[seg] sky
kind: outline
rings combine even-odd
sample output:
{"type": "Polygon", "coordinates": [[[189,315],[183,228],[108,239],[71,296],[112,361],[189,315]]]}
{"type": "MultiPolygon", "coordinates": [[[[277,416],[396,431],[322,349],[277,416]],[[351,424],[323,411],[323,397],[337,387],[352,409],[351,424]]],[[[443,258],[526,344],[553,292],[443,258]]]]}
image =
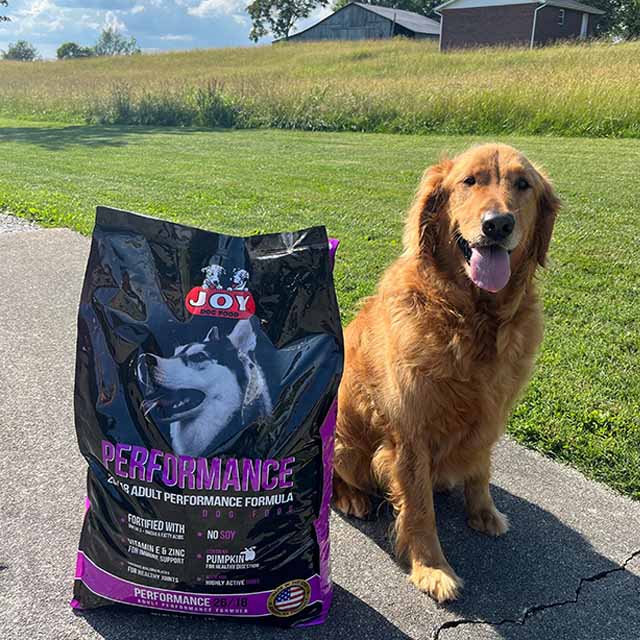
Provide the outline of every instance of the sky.
{"type": "MultiPolygon", "coordinates": [[[[54,58],[57,47],[64,42],[72,41],[82,45],[93,45],[101,30],[108,26],[115,27],[125,36],[134,35],[143,51],[149,51],[236,46],[251,46],[248,36],[251,26],[246,7],[251,0],[9,0],[9,7],[0,9],[12,18],[12,22],[0,23],[0,49],[6,49],[9,43],[24,39],[35,45],[43,58],[54,58]]],[[[328,8],[318,10],[307,20],[299,23],[298,29],[303,28],[331,12],[328,8]]],[[[270,37],[263,39],[265,43],[272,41],[270,37]]]]}

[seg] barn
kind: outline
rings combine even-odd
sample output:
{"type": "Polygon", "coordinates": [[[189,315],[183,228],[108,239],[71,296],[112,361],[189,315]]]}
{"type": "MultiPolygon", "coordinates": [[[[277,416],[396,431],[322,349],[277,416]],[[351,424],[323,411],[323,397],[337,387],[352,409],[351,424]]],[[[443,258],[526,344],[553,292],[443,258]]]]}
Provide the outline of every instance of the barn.
{"type": "Polygon", "coordinates": [[[374,5],[353,2],[346,5],[317,23],[288,37],[288,41],[351,40],[385,39],[400,36],[419,39],[439,39],[440,27],[439,22],[413,12],[374,5]]]}
{"type": "Polygon", "coordinates": [[[441,16],[440,50],[456,48],[499,45],[525,45],[533,47],[560,40],[575,39],[583,39],[592,36],[596,19],[605,12],[575,0],[449,0],[435,9],[441,16]]]}

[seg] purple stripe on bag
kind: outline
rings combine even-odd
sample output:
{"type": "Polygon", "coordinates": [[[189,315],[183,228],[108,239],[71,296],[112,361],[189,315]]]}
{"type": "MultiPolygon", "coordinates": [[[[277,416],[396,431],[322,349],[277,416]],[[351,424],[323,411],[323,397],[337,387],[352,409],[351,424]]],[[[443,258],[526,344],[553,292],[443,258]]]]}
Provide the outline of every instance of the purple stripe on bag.
{"type": "Polygon", "coordinates": [[[301,627],[312,626],[323,623],[327,619],[333,596],[333,585],[330,572],[330,508],[332,496],[333,463],[334,453],[334,437],[337,415],[337,401],[335,399],[320,429],[320,434],[322,442],[323,486],[322,500],[318,519],[314,522],[320,553],[320,569],[319,584],[322,600],[322,609],[319,615],[311,621],[297,626],[301,627]]]}
{"type": "MultiPolygon", "coordinates": [[[[79,552],[76,568],[76,579],[81,581],[90,591],[99,596],[117,602],[139,607],[201,615],[256,617],[271,615],[267,605],[273,590],[254,593],[224,594],[217,594],[196,593],[149,587],[137,584],[112,575],[100,568],[82,552],[79,552]],[[227,599],[226,606],[214,605],[214,601],[220,603],[220,599],[227,599]]],[[[323,600],[320,577],[316,575],[307,579],[310,589],[310,597],[307,606],[323,600]]],[[[70,604],[72,608],[80,608],[77,600],[72,600],[70,604]]]]}
{"type": "Polygon", "coordinates": [[[333,238],[329,238],[329,254],[331,265],[332,270],[335,265],[335,257],[338,247],[340,243],[340,240],[333,238]]]}

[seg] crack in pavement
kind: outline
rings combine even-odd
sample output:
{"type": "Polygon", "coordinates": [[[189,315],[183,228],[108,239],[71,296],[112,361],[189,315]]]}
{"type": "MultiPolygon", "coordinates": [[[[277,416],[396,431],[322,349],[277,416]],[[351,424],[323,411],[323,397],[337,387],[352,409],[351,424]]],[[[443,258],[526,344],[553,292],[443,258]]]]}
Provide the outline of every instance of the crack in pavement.
{"type": "Polygon", "coordinates": [[[477,625],[500,626],[505,624],[524,625],[528,619],[540,611],[564,606],[570,604],[576,604],[579,599],[582,588],[585,583],[595,582],[603,579],[614,573],[626,570],[627,565],[640,555],[640,549],[635,551],[620,565],[614,568],[606,570],[585,578],[580,579],[576,589],[574,598],[562,601],[539,605],[532,605],[524,609],[523,613],[518,619],[512,619],[506,618],[499,621],[495,621],[478,619],[460,619],[448,621],[439,626],[432,635],[432,640],[440,640],[441,632],[464,625],[477,625]]]}

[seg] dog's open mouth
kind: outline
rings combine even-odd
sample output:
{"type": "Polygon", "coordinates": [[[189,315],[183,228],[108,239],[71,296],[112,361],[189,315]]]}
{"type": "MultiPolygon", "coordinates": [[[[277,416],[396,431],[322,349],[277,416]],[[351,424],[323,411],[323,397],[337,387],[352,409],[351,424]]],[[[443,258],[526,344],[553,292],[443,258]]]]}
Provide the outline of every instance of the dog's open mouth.
{"type": "Polygon", "coordinates": [[[142,407],[145,416],[154,410],[154,419],[161,421],[174,421],[184,419],[194,412],[202,403],[205,398],[205,394],[200,391],[193,389],[170,390],[162,387],[158,387],[156,392],[151,396],[144,400],[142,407]]]}
{"type": "Polygon", "coordinates": [[[484,290],[495,293],[505,287],[509,280],[511,274],[510,259],[510,251],[498,244],[472,246],[459,234],[457,243],[468,265],[468,275],[475,285],[484,290]]]}

